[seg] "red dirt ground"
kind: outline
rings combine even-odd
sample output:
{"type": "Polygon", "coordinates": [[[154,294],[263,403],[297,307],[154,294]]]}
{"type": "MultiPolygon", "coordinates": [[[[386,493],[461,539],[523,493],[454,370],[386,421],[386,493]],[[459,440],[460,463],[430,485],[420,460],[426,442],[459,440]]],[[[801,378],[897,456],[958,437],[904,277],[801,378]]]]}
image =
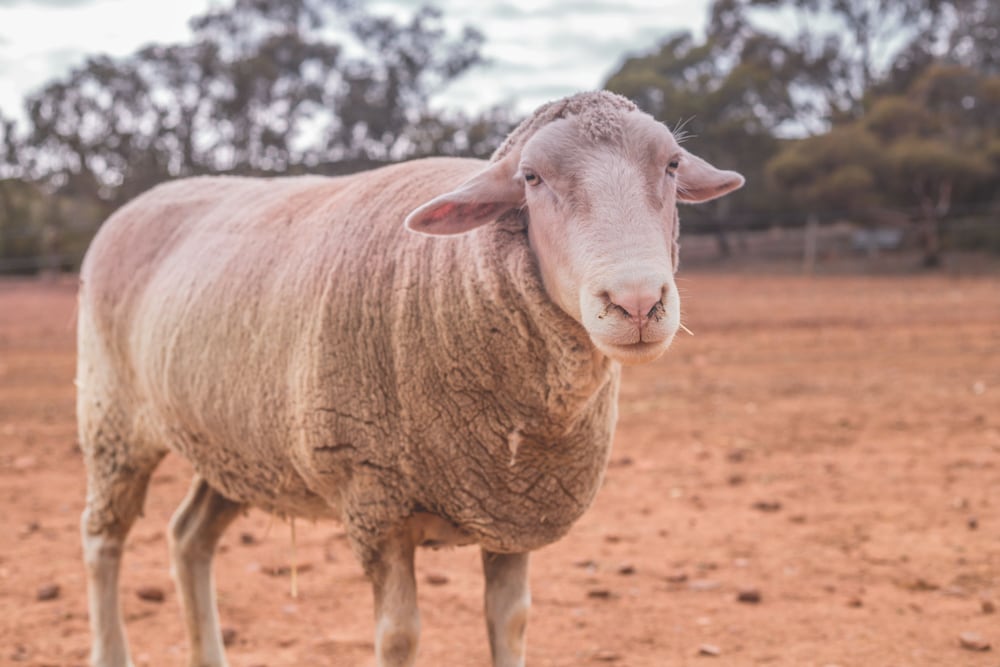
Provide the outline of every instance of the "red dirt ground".
{"type": "MultiPolygon", "coordinates": [[[[686,322],[697,335],[681,337],[661,361],[625,372],[613,462],[597,502],[566,539],[535,554],[532,575],[534,602],[529,630],[529,665],[694,666],[999,666],[1000,654],[1000,559],[1000,282],[995,278],[819,278],[732,276],[692,273],[683,278],[686,322]],[[983,653],[960,647],[959,635],[970,631],[994,646],[983,653]],[[759,591],[760,603],[739,602],[736,596],[747,587],[759,591]],[[698,655],[703,644],[717,646],[718,656],[698,655]]],[[[83,665],[89,638],[77,530],[85,486],[73,417],[73,284],[0,281],[0,601],[0,665],[83,665]],[[38,600],[40,588],[59,586],[55,599],[38,600]]],[[[371,665],[373,623],[370,592],[336,524],[297,524],[301,597],[290,599],[288,574],[272,574],[290,561],[289,527],[255,510],[230,529],[217,562],[220,608],[233,666],[371,665]]],[[[168,567],[164,526],[186,489],[189,468],[176,457],[168,457],[152,483],[145,517],[134,528],[124,562],[123,601],[136,666],[183,664],[187,650],[168,567]],[[166,600],[152,603],[136,595],[143,586],[161,589],[166,600]]],[[[468,549],[420,553],[418,564],[424,630],[418,666],[488,665],[477,551],[468,549]]]]}

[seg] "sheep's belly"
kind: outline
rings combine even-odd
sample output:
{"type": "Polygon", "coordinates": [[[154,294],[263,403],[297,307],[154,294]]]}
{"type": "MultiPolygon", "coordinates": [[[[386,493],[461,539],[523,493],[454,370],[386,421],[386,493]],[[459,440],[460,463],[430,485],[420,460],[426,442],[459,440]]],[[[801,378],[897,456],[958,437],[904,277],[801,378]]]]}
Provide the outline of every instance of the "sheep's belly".
{"type": "Polygon", "coordinates": [[[289,459],[272,450],[261,450],[256,447],[227,445],[225,439],[215,439],[174,428],[170,440],[170,448],[188,460],[198,475],[205,479],[210,486],[229,499],[285,517],[324,518],[340,518],[339,510],[318,494],[312,491],[289,459]]]}

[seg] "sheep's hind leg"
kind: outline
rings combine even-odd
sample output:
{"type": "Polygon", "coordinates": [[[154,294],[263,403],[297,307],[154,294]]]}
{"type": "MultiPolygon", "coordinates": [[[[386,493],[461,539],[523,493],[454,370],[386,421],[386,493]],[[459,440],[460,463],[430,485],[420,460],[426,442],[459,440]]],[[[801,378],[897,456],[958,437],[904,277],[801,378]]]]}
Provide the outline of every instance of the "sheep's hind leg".
{"type": "Polygon", "coordinates": [[[188,494],[171,519],[169,531],[172,571],[183,609],[189,642],[191,667],[223,667],[227,664],[219,623],[212,572],[212,560],[217,543],[224,531],[243,509],[243,505],[227,499],[212,489],[201,477],[195,476],[188,494]]]}
{"type": "Polygon", "coordinates": [[[529,553],[501,554],[482,550],[482,557],[485,580],[485,611],[492,657],[494,667],[523,667],[525,663],[525,638],[530,599],[528,580],[529,553]]]}
{"type": "Polygon", "coordinates": [[[122,621],[119,596],[119,577],[122,554],[126,537],[136,518],[141,514],[150,476],[164,453],[155,451],[136,455],[120,439],[106,438],[100,432],[97,437],[108,440],[97,445],[81,440],[88,470],[88,488],[86,505],[81,518],[81,533],[87,580],[89,618],[92,638],[91,663],[94,667],[132,667],[122,621]]]}
{"type": "Polygon", "coordinates": [[[420,622],[417,604],[414,564],[415,543],[408,531],[402,531],[385,540],[377,552],[370,558],[366,558],[366,570],[373,583],[375,603],[376,627],[375,647],[378,667],[410,667],[415,661],[420,631],[420,622]]]}

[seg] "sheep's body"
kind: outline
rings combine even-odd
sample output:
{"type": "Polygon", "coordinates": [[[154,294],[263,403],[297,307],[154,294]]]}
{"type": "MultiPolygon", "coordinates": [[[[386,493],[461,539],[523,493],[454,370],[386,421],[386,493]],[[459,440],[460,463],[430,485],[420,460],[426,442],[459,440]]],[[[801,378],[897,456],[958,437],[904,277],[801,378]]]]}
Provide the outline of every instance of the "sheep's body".
{"type": "Polygon", "coordinates": [[[340,518],[374,588],[378,667],[411,667],[419,630],[413,555],[416,546],[478,543],[483,549],[486,616],[494,667],[524,667],[528,552],[560,538],[592,502],[606,467],[615,419],[620,362],[643,363],[662,355],[679,327],[679,299],[674,279],[678,201],[701,202],[741,186],[742,176],[716,169],[680,148],[668,130],[621,97],[591,92],[543,106],[508,137],[491,161],[440,159],[416,161],[350,177],[277,179],[200,178],[160,186],[114,214],[97,235],[81,271],[78,384],[80,438],[88,471],[88,496],[82,522],[95,666],[130,667],[116,592],[124,539],[141,509],[150,473],[168,450],[187,457],[197,472],[191,491],[171,520],[170,541],[175,576],[191,645],[191,665],[224,667],[225,659],[211,578],[211,556],[225,527],[248,505],[283,515],[340,518]],[[445,241],[420,235],[459,235],[445,241]]]}
{"type": "MultiPolygon", "coordinates": [[[[124,208],[101,229],[82,272],[79,385],[84,446],[147,448],[150,460],[167,447],[182,454],[211,486],[230,499],[286,515],[345,517],[356,545],[367,551],[390,526],[421,510],[447,520],[473,540],[495,551],[527,551],[558,539],[590,504],[601,478],[613,431],[618,366],[592,351],[583,328],[549,302],[537,278],[523,227],[499,224],[444,242],[407,233],[398,222],[425,200],[428,187],[450,189],[483,167],[478,160],[435,159],[386,168],[360,177],[277,179],[200,178],[164,185],[124,208]]],[[[92,512],[90,521],[115,520],[92,512]]]]}

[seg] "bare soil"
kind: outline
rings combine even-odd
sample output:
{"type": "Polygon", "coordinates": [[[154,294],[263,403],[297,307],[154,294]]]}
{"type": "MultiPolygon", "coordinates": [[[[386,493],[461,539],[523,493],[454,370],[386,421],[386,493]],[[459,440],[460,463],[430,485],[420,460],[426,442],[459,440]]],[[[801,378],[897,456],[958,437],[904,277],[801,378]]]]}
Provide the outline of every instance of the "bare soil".
{"type": "MultiPolygon", "coordinates": [[[[1000,666],[1000,571],[1000,279],[947,277],[815,278],[689,273],[682,280],[686,323],[697,335],[682,335],[663,359],[649,366],[626,369],[613,460],[597,503],[566,538],[533,556],[529,664],[536,666],[964,666],[1000,666]],[[975,633],[992,649],[981,652],[960,646],[961,633],[975,633]]],[[[74,283],[5,280],[0,289],[0,665],[84,665],[89,642],[78,526],[86,485],[74,425],[74,283]]],[[[216,563],[220,606],[232,666],[373,665],[371,593],[336,524],[297,523],[300,598],[290,598],[287,567],[292,556],[288,525],[254,510],[230,529],[216,563]]],[[[123,604],[136,665],[184,665],[187,649],[169,570],[164,527],[187,487],[190,469],[177,457],[168,457],[153,479],[144,517],[132,532],[123,567],[123,604]]],[[[488,665],[477,550],[467,549],[420,553],[418,564],[424,630],[418,662],[421,666],[488,665]]]]}

